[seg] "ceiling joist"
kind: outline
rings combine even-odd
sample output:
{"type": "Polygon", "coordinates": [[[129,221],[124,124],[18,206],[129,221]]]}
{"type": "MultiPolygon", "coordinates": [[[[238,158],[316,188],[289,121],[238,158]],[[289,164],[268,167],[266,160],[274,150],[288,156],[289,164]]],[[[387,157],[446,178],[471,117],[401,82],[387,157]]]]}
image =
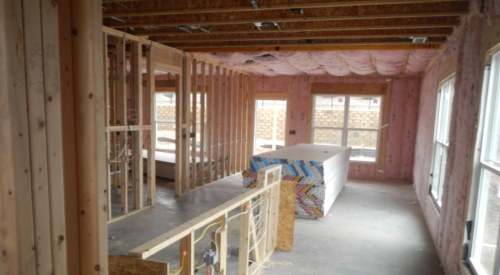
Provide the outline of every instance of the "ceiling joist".
{"type": "Polygon", "coordinates": [[[155,42],[172,44],[185,43],[199,43],[220,42],[243,41],[273,41],[290,40],[323,39],[345,39],[368,38],[391,38],[398,37],[405,38],[417,36],[422,37],[443,37],[453,34],[450,32],[443,32],[439,33],[407,33],[403,34],[399,33],[393,34],[363,34],[341,35],[312,36],[305,36],[283,37],[251,37],[247,38],[237,37],[228,38],[200,39],[159,39],[155,42]]]}
{"type": "Polygon", "coordinates": [[[264,52],[287,51],[329,51],[366,50],[406,50],[429,49],[439,49],[441,44],[445,41],[431,41],[421,44],[414,44],[410,42],[401,42],[394,41],[390,42],[350,42],[328,43],[322,43],[308,44],[304,43],[290,44],[274,44],[229,45],[205,46],[207,45],[178,47],[187,52],[205,52],[209,53],[224,52],[264,52]]]}
{"type": "Polygon", "coordinates": [[[234,30],[205,32],[192,32],[194,33],[183,32],[161,31],[140,33],[134,34],[137,36],[172,36],[170,35],[179,36],[208,35],[235,34],[256,34],[279,33],[286,33],[327,31],[338,31],[361,30],[386,30],[409,29],[450,28],[459,26],[458,21],[457,23],[439,24],[423,24],[401,25],[389,25],[367,26],[352,26],[330,27],[304,28],[287,28],[280,30],[276,29],[257,31],[259,30],[234,30]]]}
{"type": "MultiPolygon", "coordinates": [[[[344,7],[378,5],[414,4],[446,2],[463,2],[468,0],[374,0],[372,1],[342,1],[336,2],[314,3],[291,4],[273,5],[263,5],[256,9],[252,6],[236,7],[214,8],[185,9],[179,10],[153,11],[137,11],[104,13],[102,18],[119,17],[155,16],[170,15],[199,14],[206,13],[244,12],[275,10],[296,9],[319,8],[329,8],[344,7]]],[[[109,1],[103,1],[103,3],[110,2],[109,1]]],[[[112,1],[115,2],[122,2],[120,1],[112,1]]]]}
{"type": "Polygon", "coordinates": [[[301,17],[291,18],[283,18],[249,19],[227,20],[203,21],[179,22],[163,22],[141,23],[134,23],[114,24],[108,26],[111,28],[131,28],[157,26],[169,26],[173,27],[181,25],[206,25],[210,26],[219,25],[250,24],[264,22],[269,22],[282,23],[286,22],[329,21],[352,20],[380,19],[395,18],[413,18],[436,17],[461,16],[467,14],[469,11],[449,11],[451,12],[417,13],[389,14],[372,14],[350,15],[327,16],[321,17],[308,17],[305,19],[301,17]]]}

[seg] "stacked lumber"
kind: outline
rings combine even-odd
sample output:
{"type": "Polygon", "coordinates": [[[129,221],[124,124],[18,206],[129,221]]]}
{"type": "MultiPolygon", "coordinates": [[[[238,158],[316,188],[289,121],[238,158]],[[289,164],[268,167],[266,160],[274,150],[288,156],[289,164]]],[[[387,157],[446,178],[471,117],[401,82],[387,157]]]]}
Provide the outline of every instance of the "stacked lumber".
{"type": "Polygon", "coordinates": [[[282,181],[296,182],[296,194],[295,215],[298,217],[304,217],[323,218],[329,210],[345,184],[347,180],[349,161],[351,151],[350,147],[305,144],[301,144],[257,155],[250,158],[250,170],[243,171],[243,193],[256,187],[257,172],[260,168],[275,164],[282,164],[282,181]]]}

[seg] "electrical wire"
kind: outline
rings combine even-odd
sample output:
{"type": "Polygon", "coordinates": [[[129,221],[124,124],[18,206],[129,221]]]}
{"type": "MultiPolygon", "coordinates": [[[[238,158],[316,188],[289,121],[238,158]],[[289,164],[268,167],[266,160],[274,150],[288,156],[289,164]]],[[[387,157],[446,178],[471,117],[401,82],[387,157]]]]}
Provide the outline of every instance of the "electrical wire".
{"type": "Polygon", "coordinates": [[[235,229],[237,225],[242,221],[240,219],[238,222],[234,224],[234,225],[228,232],[228,234],[235,229]]]}
{"type": "Polygon", "coordinates": [[[179,270],[170,270],[176,272],[174,271],[178,271],[172,275],[176,275],[179,274],[182,270],[184,266],[184,260],[187,252],[185,251],[183,251],[183,255],[181,263],[181,266],[179,270]]]}
{"type": "Polygon", "coordinates": [[[268,267],[263,265],[255,262],[251,260],[248,261],[253,262],[251,263],[255,264],[262,268],[270,268],[268,267]]]}
{"type": "Polygon", "coordinates": [[[201,240],[205,234],[208,229],[209,228],[213,226],[214,225],[221,223],[220,220],[219,222],[213,223],[206,227],[202,234],[198,239],[194,241],[194,245],[195,244],[201,240]]]}

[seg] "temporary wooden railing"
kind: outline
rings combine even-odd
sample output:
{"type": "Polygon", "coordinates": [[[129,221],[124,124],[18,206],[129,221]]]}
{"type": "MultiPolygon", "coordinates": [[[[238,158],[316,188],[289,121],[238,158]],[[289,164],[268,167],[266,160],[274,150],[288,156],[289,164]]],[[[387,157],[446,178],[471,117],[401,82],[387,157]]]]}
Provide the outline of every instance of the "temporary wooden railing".
{"type": "Polygon", "coordinates": [[[119,261],[130,261],[130,257],[142,259],[146,259],[180,240],[180,249],[181,275],[189,275],[194,274],[195,264],[195,248],[195,231],[212,223],[217,222],[214,230],[219,250],[219,262],[216,268],[223,275],[227,273],[226,265],[227,251],[226,247],[228,234],[227,222],[233,218],[227,216],[236,208],[241,207],[241,212],[233,217],[240,216],[239,261],[238,274],[244,275],[253,274],[261,267],[257,264],[250,264],[250,252],[253,256],[253,263],[263,263],[276,249],[279,208],[280,187],[281,179],[281,165],[271,165],[258,171],[257,187],[169,231],[131,250],[129,256],[119,261]],[[256,224],[254,217],[254,209],[263,210],[258,214],[261,221],[256,224]],[[259,237],[258,230],[262,233],[259,237]]]}

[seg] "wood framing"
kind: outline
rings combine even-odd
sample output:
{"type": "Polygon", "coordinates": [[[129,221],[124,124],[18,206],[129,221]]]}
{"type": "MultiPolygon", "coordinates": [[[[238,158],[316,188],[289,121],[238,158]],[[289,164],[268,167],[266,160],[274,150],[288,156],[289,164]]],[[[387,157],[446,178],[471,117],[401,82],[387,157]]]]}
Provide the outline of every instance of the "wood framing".
{"type": "MultiPolygon", "coordinates": [[[[180,274],[193,274],[194,266],[194,246],[195,240],[194,235],[196,230],[204,227],[216,221],[217,234],[218,242],[221,248],[227,239],[227,228],[226,219],[230,220],[239,216],[241,221],[240,236],[240,246],[238,274],[255,274],[259,265],[248,266],[249,255],[255,248],[263,256],[258,259],[253,259],[258,263],[264,262],[273,252],[276,246],[277,229],[279,210],[279,198],[281,178],[281,165],[272,165],[259,170],[258,187],[247,192],[199,216],[131,250],[128,256],[142,259],[146,259],[176,242],[180,241],[179,253],[180,261],[180,274]],[[250,242],[252,215],[255,210],[264,211],[266,220],[259,226],[264,226],[264,230],[260,230],[262,235],[250,242]],[[229,212],[240,207],[241,213],[232,217],[228,217],[229,212]]],[[[226,259],[220,261],[218,268],[221,274],[226,274],[226,259]]],[[[225,256],[224,247],[219,254],[225,256]]]]}
{"type": "MultiPolygon", "coordinates": [[[[178,92],[182,87],[182,52],[141,38],[119,32],[102,26],[104,46],[104,58],[109,60],[109,67],[104,67],[108,73],[104,74],[106,91],[105,95],[107,110],[105,119],[108,155],[107,160],[108,171],[107,182],[107,199],[110,203],[112,193],[115,188],[120,187],[121,199],[121,212],[117,215],[112,215],[111,202],[108,208],[108,220],[114,220],[130,214],[128,201],[130,191],[133,199],[132,206],[135,211],[143,210],[146,205],[155,206],[156,178],[155,152],[156,146],[155,100],[156,84],[172,86],[177,95],[177,99],[182,98],[182,94],[178,92]],[[156,72],[161,71],[172,75],[173,79],[165,80],[157,80],[156,72]],[[146,190],[144,189],[143,172],[147,173],[146,190]],[[146,73],[143,74],[143,62],[146,66],[146,73]],[[143,199],[145,190],[147,197],[147,202],[143,199]],[[126,64],[130,62],[130,69],[126,69],[126,64]],[[144,160],[147,164],[143,169],[144,160]],[[118,177],[118,184],[114,183],[118,177]]],[[[181,142],[182,138],[176,138],[176,142],[181,142]]]]}

